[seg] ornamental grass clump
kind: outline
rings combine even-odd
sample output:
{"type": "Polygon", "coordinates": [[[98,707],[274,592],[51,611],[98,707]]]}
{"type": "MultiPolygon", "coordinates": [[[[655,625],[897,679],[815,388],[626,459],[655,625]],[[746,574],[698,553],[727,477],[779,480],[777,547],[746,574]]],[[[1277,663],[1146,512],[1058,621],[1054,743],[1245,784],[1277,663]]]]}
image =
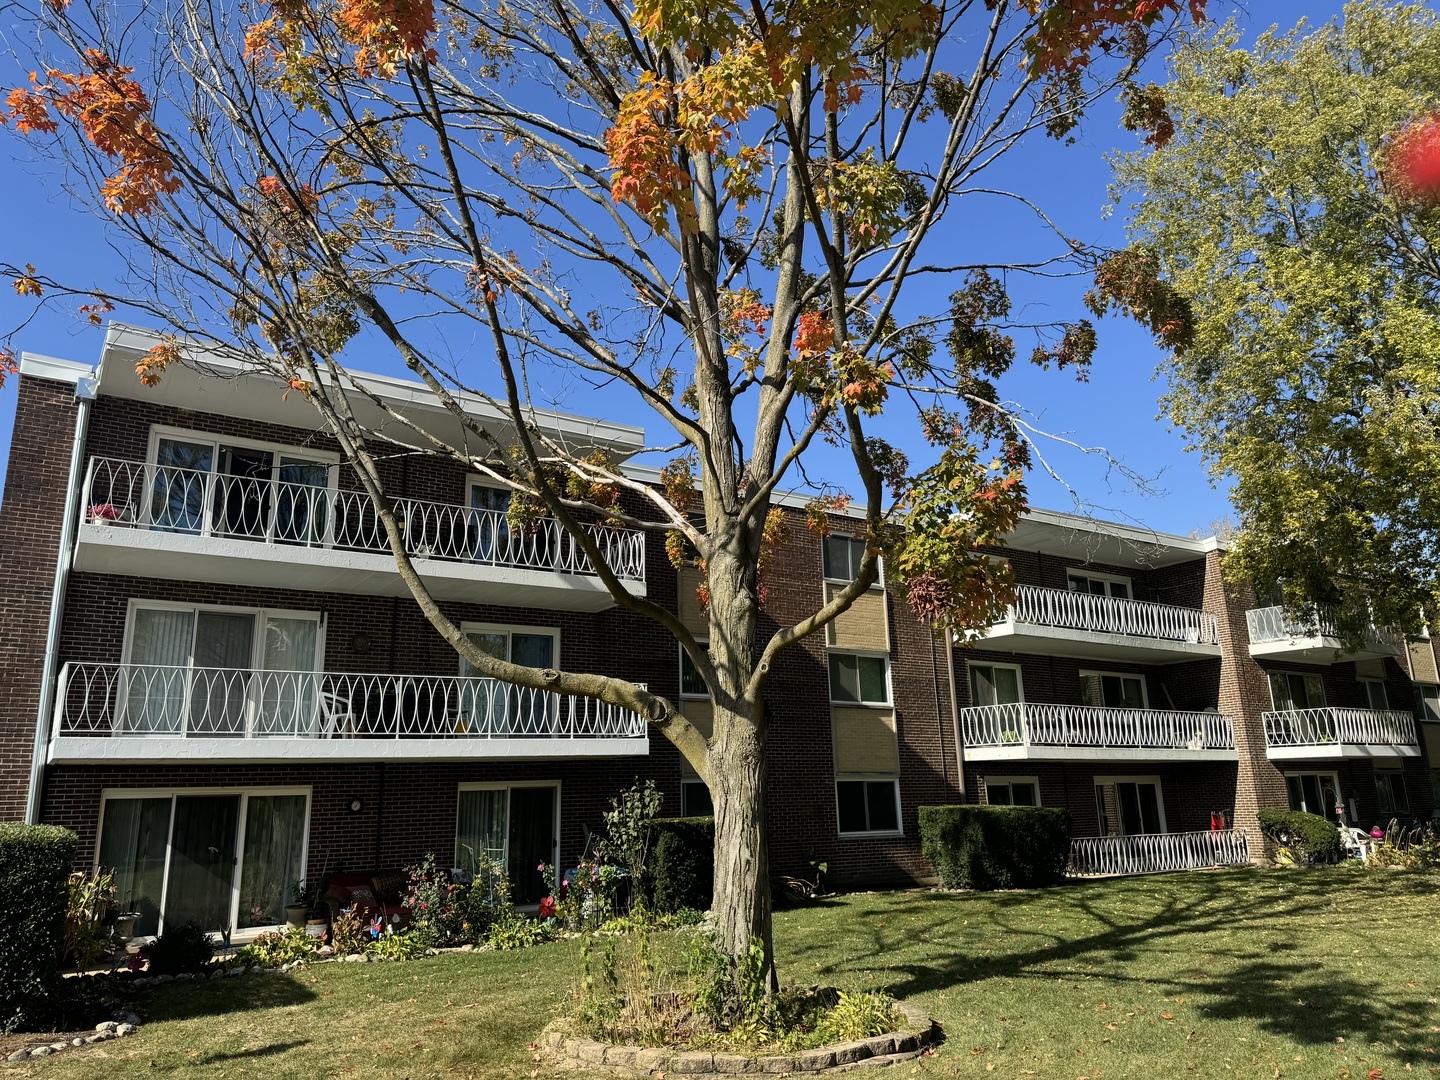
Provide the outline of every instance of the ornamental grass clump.
{"type": "Polygon", "coordinates": [[[642,922],[632,934],[582,941],[580,971],[572,990],[571,1022],[583,1035],[619,1045],[678,1046],[744,1053],[792,1052],[838,1042],[856,1041],[898,1029],[904,1023],[889,996],[881,992],[838,992],[824,988],[783,987],[768,993],[764,955],[757,943],[737,965],[731,962],[710,931],[700,928],[673,934],[652,935],[650,927],[642,922]]]}

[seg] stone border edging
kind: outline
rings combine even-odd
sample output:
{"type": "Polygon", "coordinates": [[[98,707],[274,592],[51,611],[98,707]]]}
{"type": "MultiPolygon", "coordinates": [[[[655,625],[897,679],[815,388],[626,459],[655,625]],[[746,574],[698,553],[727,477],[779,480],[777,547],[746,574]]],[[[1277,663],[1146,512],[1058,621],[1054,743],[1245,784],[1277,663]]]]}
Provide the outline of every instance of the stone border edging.
{"type": "Polygon", "coordinates": [[[5,1061],[16,1063],[35,1058],[41,1058],[73,1049],[131,1035],[141,1026],[140,1017],[134,1013],[116,1013],[122,1019],[101,1022],[96,1026],[93,1034],[29,1048],[18,1049],[7,1056],[5,1061]]]}
{"type": "Polygon", "coordinates": [[[897,1002],[894,1008],[905,1017],[905,1026],[900,1030],[864,1040],[787,1053],[755,1057],[737,1053],[683,1050],[608,1044],[564,1032],[559,1021],[546,1025],[541,1043],[552,1052],[562,1067],[626,1076],[651,1075],[670,1077],[712,1077],[742,1074],[838,1074],[858,1068],[884,1067],[917,1058],[939,1039],[941,1029],[921,1008],[897,1002]]]}

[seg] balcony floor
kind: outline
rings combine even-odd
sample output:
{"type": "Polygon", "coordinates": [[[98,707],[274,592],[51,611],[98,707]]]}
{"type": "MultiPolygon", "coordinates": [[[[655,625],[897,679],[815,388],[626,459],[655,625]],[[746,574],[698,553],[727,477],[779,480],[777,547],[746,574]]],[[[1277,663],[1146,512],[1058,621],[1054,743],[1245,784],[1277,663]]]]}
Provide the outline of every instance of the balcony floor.
{"type": "Polygon", "coordinates": [[[52,740],[47,761],[52,764],[105,764],[150,765],[186,762],[239,764],[285,762],[328,763],[384,761],[514,761],[648,756],[649,737],[495,738],[322,739],[285,737],[247,738],[144,736],[61,736],[52,740]]]}
{"type": "Polygon", "coordinates": [[[964,760],[972,762],[1019,761],[1070,762],[1094,762],[1105,761],[1128,762],[1205,762],[1238,760],[1235,748],[1193,750],[1186,748],[1123,747],[1032,745],[981,746],[964,748],[964,760]]]}
{"type": "Polygon", "coordinates": [[[1329,761],[1347,759],[1387,759],[1420,757],[1420,748],[1415,745],[1342,743],[1336,742],[1310,745],[1267,746],[1267,757],[1273,761],[1329,761]]]}
{"type": "Polygon", "coordinates": [[[1121,659],[1135,663],[1166,664],[1220,656],[1220,646],[1124,634],[1059,627],[1027,622],[1007,621],[992,626],[983,637],[972,643],[976,647],[995,651],[1086,659],[1121,659]]]}
{"type": "MultiPolygon", "coordinates": [[[[84,572],[373,596],[410,596],[389,554],[257,542],[249,540],[125,528],[85,523],[78,530],[74,569],[84,572]]],[[[599,611],[613,607],[614,601],[598,577],[500,565],[416,558],[413,564],[438,600],[581,611],[599,611]]],[[[626,581],[625,586],[633,595],[646,595],[644,582],[626,581]]]]}

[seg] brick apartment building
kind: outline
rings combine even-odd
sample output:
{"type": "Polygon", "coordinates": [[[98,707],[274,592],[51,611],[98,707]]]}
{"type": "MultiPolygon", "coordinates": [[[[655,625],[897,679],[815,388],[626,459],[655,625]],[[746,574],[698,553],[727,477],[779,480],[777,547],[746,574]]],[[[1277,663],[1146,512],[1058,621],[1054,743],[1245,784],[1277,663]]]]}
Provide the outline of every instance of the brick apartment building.
{"type": "MultiPolygon", "coordinates": [[[[522,900],[539,899],[538,862],[576,860],[612,795],[638,778],[654,778],[670,812],[705,812],[709,796],[668,742],[624,710],[474,678],[423,618],[393,569],[372,510],[306,401],[216,361],[209,375],[172,369],[157,389],[141,387],[132,366],[154,337],[113,325],[98,365],[25,355],[0,525],[0,820],[26,817],[75,829],[88,862],[117,868],[124,903],[145,913],[141,934],[187,917],[240,933],[276,924],[295,878],[410,864],[428,852],[461,867],[485,850],[510,864],[522,900]]],[[[1066,806],[1074,817],[1077,871],[1153,870],[1242,861],[1259,855],[1256,809],[1289,804],[1361,825],[1434,814],[1433,768],[1440,765],[1440,678],[1432,645],[1377,632],[1361,654],[1339,658],[1337,641],[1224,584],[1216,544],[1037,510],[1004,549],[1021,585],[1009,617],[971,642],[950,645],[880,585],[831,626],[780,657],[770,683],[770,843],[776,872],[807,875],[811,859],[826,861],[836,883],[924,878],[916,808],[959,801],[1066,806]]],[[[553,526],[513,535],[504,522],[504,495],[453,464],[387,451],[383,466],[418,567],[446,611],[496,656],[636,679],[669,696],[703,729],[709,703],[668,632],[615,606],[577,549],[553,526]]],[[[841,529],[824,543],[799,526],[774,567],[764,618],[780,626],[807,614],[849,575],[858,551],[841,529]]],[[[655,536],[605,531],[605,554],[621,580],[704,630],[690,573],[674,571],[655,536]]],[[[623,457],[643,446],[643,431],[607,421],[553,414],[540,420],[575,446],[603,446],[623,457]]],[[[376,376],[367,386],[396,408],[445,424],[419,386],[376,376]]],[[[503,419],[475,401],[477,418],[503,432],[503,419]]]]}

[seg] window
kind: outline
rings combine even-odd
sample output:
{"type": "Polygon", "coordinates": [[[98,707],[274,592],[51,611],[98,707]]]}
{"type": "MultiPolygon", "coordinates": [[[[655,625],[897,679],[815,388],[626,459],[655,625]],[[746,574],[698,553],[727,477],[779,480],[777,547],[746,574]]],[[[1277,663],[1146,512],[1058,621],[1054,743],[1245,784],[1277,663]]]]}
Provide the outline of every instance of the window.
{"type": "Polygon", "coordinates": [[[823,574],[826,579],[847,582],[854,580],[857,575],[866,547],[865,540],[856,538],[830,535],[823,540],[823,574]]]}
{"type": "Polygon", "coordinates": [[[1389,709],[1388,698],[1384,681],[1377,679],[1360,679],[1359,683],[1365,702],[1365,708],[1376,711],[1384,711],[1389,709]]]}
{"type": "MultiPolygon", "coordinates": [[[[709,691],[699,671],[682,645],[679,649],[680,663],[680,693],[682,698],[688,697],[695,698],[709,698],[709,691]]],[[[706,641],[700,641],[701,646],[708,645],[706,641]]]]}
{"type": "Polygon", "coordinates": [[[1336,807],[1342,805],[1337,776],[1333,773],[1290,773],[1285,775],[1291,809],[1307,812],[1334,820],[1336,807]]]}
{"type": "Polygon", "coordinates": [[[1398,771],[1382,771],[1376,770],[1375,777],[1381,814],[1405,813],[1410,810],[1402,773],[1398,771]]]}
{"type": "Polygon", "coordinates": [[[884,656],[830,652],[829,659],[830,694],[832,702],[854,704],[888,704],[890,700],[888,672],[888,658],[884,656]]]}
{"type": "Polygon", "coordinates": [[[542,863],[554,865],[558,862],[559,785],[550,783],[518,785],[488,784],[460,784],[457,801],[457,825],[454,866],[474,874],[478,872],[481,854],[504,867],[512,883],[512,896],[517,904],[537,905],[546,893],[543,875],[538,868],[542,863]]]}
{"type": "Polygon", "coordinates": [[[713,804],[708,785],[699,780],[683,780],[681,786],[681,814],[685,817],[701,817],[713,815],[713,804]]]}
{"type": "Polygon", "coordinates": [[[986,800],[989,805],[1014,806],[1040,806],[1040,801],[1037,777],[1000,777],[985,777],[986,800]]]}
{"type": "Polygon", "coordinates": [[[1116,674],[1080,671],[1081,701],[1084,706],[1138,709],[1149,708],[1144,677],[1137,674],[1116,674]]]}
{"type": "Polygon", "coordinates": [[[837,779],[837,805],[839,829],[840,834],[869,833],[895,833],[900,831],[898,779],[837,779]]]}
{"type": "Polygon", "coordinates": [[[1289,672],[1269,672],[1269,679],[1274,707],[1281,712],[1323,707],[1325,703],[1323,679],[1318,675],[1289,672]]]}
{"type": "Polygon", "coordinates": [[[151,530],[225,536],[313,546],[327,543],[330,491],[336,479],[335,455],[268,444],[218,440],[210,435],[157,430],[152,434],[150,460],[154,465],[147,522],[151,530]]]}
{"type": "Polygon", "coordinates": [[[1424,721],[1440,722],[1440,686],[1427,684],[1416,684],[1415,689],[1417,718],[1424,721]]]}
{"type": "Polygon", "coordinates": [[[970,663],[971,703],[976,706],[1003,705],[1023,701],[1020,669],[1014,666],[970,663]]]}
{"type": "Polygon", "coordinates": [[[1165,833],[1166,829],[1161,786],[1159,777],[1097,777],[1095,785],[1097,813],[1102,835],[1136,835],[1165,833]]]}
{"type": "Polygon", "coordinates": [[[141,601],[131,603],[126,635],[125,662],[118,679],[117,725],[121,731],[161,734],[254,735],[305,733],[316,722],[322,633],[319,613],[217,607],[141,601]]]}
{"type": "MultiPolygon", "coordinates": [[[[490,679],[477,678],[475,670],[465,658],[460,657],[460,674],[470,680],[462,686],[456,728],[457,733],[477,735],[548,736],[554,734],[559,713],[560,697],[550,693],[490,679]]],[[[510,626],[489,624],[466,624],[463,629],[470,641],[488,656],[525,666],[551,669],[559,665],[559,631],[551,628],[510,626]]]]}
{"type": "Polygon", "coordinates": [[[1072,571],[1067,572],[1068,587],[1071,592],[1082,592],[1100,596],[1107,596],[1120,599],[1131,599],[1130,583],[1127,578],[1087,571],[1072,571]]]}
{"type": "Polygon", "coordinates": [[[107,791],[102,794],[101,823],[95,867],[114,871],[119,910],[140,912],[136,935],[154,935],[192,919],[207,931],[282,927],[291,883],[305,877],[310,789],[261,788],[248,790],[107,791]]]}

